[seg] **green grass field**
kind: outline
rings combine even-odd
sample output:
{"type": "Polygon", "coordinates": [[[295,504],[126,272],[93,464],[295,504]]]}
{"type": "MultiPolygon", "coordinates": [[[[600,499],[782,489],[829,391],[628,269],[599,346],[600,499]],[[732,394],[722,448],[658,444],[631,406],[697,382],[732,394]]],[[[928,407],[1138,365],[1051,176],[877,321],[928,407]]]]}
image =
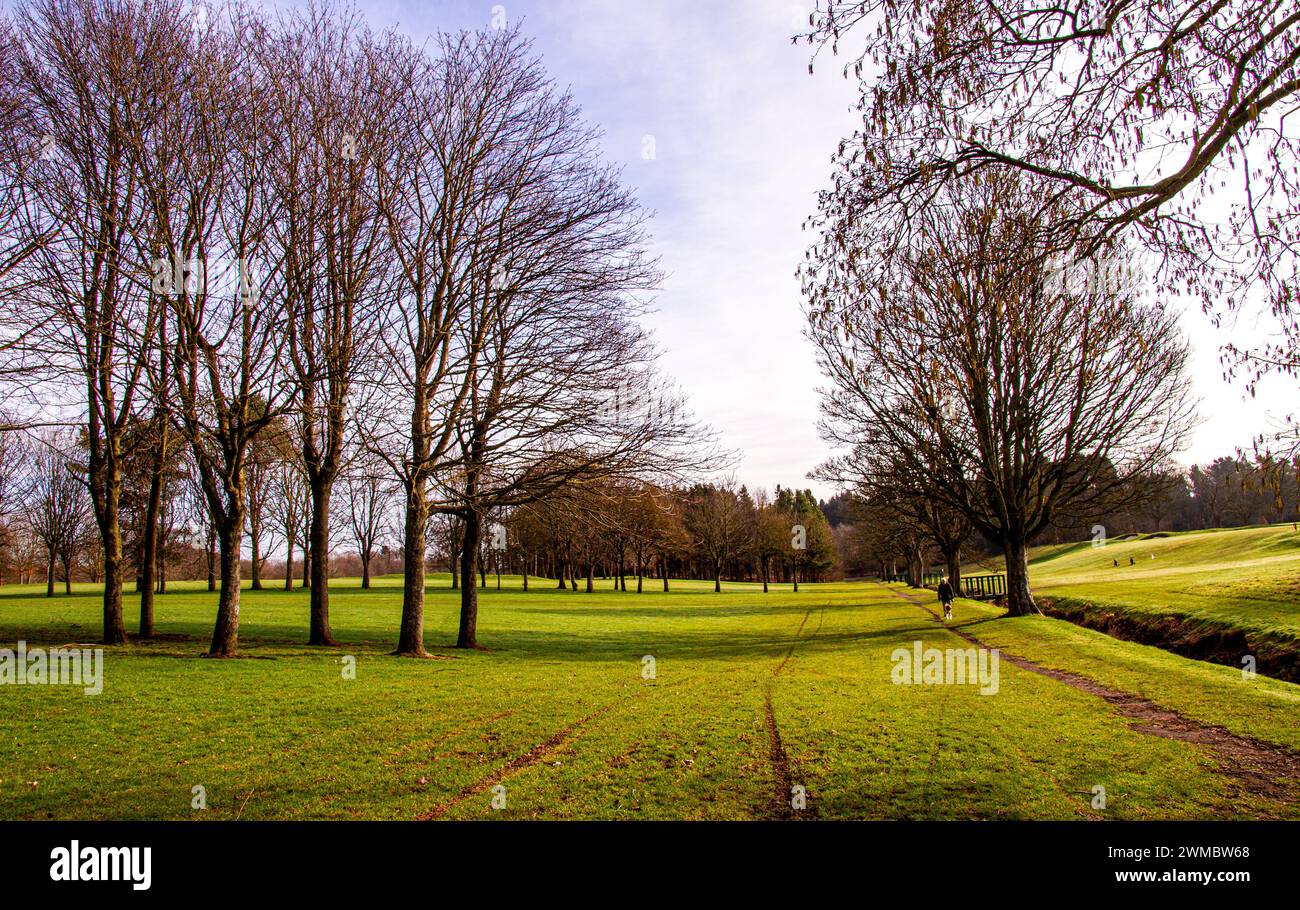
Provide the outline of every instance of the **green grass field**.
{"type": "MultiPolygon", "coordinates": [[[[1261,787],[1228,770],[1212,746],[1154,734],[1101,697],[1003,660],[996,695],[970,685],[895,685],[890,678],[896,648],[969,646],[903,595],[929,600],[929,593],[870,583],[815,585],[763,594],[753,586],[676,583],[673,593],[559,592],[542,582],[523,594],[515,578],[482,594],[479,653],[452,650],[457,600],[445,577],[431,579],[425,637],[436,660],[391,657],[400,608],[398,579],[381,579],[367,592],[353,580],[336,580],[330,595],[337,650],[305,647],[307,600],[303,592],[245,591],[239,660],[204,658],[216,595],[182,586],[158,600],[158,640],[107,649],[103,693],[92,697],[70,686],[0,686],[0,818],[180,819],[525,818],[569,819],[963,818],[1300,818],[1300,779],[1281,779],[1261,787]],[[791,787],[804,788],[806,808],[791,808],[791,787]],[[344,679],[345,655],[357,658],[355,679],[344,679]],[[191,807],[197,786],[206,791],[207,809],[191,807]],[[655,679],[642,678],[646,655],[655,658],[655,679]],[[1106,808],[1092,807],[1098,786],[1106,790],[1106,808]]],[[[960,601],[957,622],[990,646],[1142,696],[1197,722],[1300,752],[1300,687],[1183,658],[1048,619],[1000,619],[995,608],[960,601]]],[[[0,645],[23,639],[32,647],[95,641],[100,611],[96,590],[46,600],[36,588],[0,591],[0,645]]]]}
{"type": "Polygon", "coordinates": [[[1300,639],[1300,533],[1287,524],[1237,529],[1149,535],[1109,540],[1103,548],[1084,542],[1058,547],[1039,547],[1031,553],[1031,581],[1037,593],[1152,614],[1177,614],[1189,622],[1228,626],[1271,635],[1300,639]]]}

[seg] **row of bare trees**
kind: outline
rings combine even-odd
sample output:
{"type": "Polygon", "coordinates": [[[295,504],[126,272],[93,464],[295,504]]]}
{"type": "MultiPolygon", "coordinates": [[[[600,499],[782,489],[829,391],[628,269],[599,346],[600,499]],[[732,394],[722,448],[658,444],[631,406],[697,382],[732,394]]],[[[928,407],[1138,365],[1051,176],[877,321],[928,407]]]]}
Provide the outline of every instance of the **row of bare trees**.
{"type": "MultiPolygon", "coordinates": [[[[348,480],[348,518],[366,555],[380,538],[376,504],[396,483],[403,501],[404,593],[397,652],[422,656],[426,549],[430,516],[454,516],[462,529],[460,647],[477,646],[476,567],[486,514],[533,504],[567,487],[622,478],[672,478],[710,459],[706,438],[655,366],[658,352],[639,320],[659,273],[645,252],[645,213],[597,153],[596,132],[552,83],[524,38],[510,28],[442,35],[422,47],[395,33],[374,34],[353,10],[327,5],[271,16],[235,1],[199,16],[178,0],[29,0],[0,29],[7,52],[0,73],[0,112],[12,125],[0,175],[0,294],[4,294],[7,405],[21,420],[80,426],[84,482],[104,553],[104,642],[125,642],[123,501],[130,462],[150,465],[140,565],[152,572],[168,469],[185,453],[213,536],[220,593],[209,654],[228,657],[237,651],[242,563],[250,535],[255,580],[266,527],[301,541],[310,587],[309,642],[333,644],[328,590],[335,490],[350,460],[367,468],[348,480]]],[[[151,632],[153,583],[141,584],[141,634],[151,632]]]]}
{"type": "MultiPolygon", "coordinates": [[[[522,575],[526,591],[530,575],[552,579],[558,588],[578,591],[581,579],[587,592],[595,591],[597,578],[613,578],[615,590],[628,591],[628,577],[634,579],[636,593],[644,592],[646,578],[657,578],[667,592],[672,578],[709,579],[720,592],[722,577],[763,583],[765,593],[772,582],[820,581],[833,575],[837,567],[835,550],[826,519],[811,492],[777,488],[774,497],[761,490],[754,495],[730,482],[697,483],[673,488],[638,482],[621,481],[568,487],[542,501],[488,514],[489,523],[477,556],[480,586],[486,586],[488,570],[522,575]]],[[[464,525],[457,519],[436,523],[435,547],[447,555],[463,554],[464,525]]]]}
{"type": "MultiPolygon", "coordinates": [[[[73,580],[101,581],[102,554],[89,500],[81,434],[72,430],[0,431],[0,581],[27,580],[39,569],[47,581],[48,594],[53,595],[56,574],[69,592],[73,580]]],[[[168,579],[209,579],[210,589],[216,589],[215,536],[190,457],[184,447],[170,453],[158,489],[154,490],[153,443],[139,438],[154,429],[144,422],[132,434],[131,456],[125,460],[121,517],[125,561],[134,572],[136,592],[166,593],[168,579]],[[152,522],[155,544],[151,556],[146,556],[145,533],[152,522]]],[[[254,590],[262,588],[272,553],[283,553],[271,571],[289,590],[295,586],[295,567],[309,564],[310,541],[304,532],[310,516],[307,476],[295,453],[267,444],[276,434],[260,438],[248,466],[245,564],[254,590]]],[[[335,506],[330,550],[343,549],[368,588],[371,564],[388,555],[394,531],[392,506],[398,497],[395,482],[367,451],[350,449],[341,477],[348,495],[335,506]]],[[[141,630],[150,630],[151,601],[142,596],[141,630]]],[[[300,572],[302,586],[310,587],[310,571],[300,572]]]]}

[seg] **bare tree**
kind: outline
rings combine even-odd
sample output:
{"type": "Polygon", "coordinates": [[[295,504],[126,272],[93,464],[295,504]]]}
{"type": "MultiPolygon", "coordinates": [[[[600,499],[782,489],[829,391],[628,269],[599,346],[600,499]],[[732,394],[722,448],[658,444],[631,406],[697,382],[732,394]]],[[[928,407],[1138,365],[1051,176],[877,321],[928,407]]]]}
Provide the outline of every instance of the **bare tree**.
{"type": "Polygon", "coordinates": [[[286,216],[277,220],[279,241],[285,252],[284,273],[288,336],[287,354],[298,389],[297,419],[302,461],[312,500],[309,531],[312,556],[309,644],[334,645],[329,622],[329,556],[331,493],[344,463],[348,409],[353,406],[361,364],[373,357],[389,262],[387,225],[377,206],[376,163],[389,157],[381,146],[399,133],[381,128],[391,96],[401,88],[402,55],[384,51],[363,26],[355,12],[315,6],[287,21],[266,69],[274,85],[277,133],[275,178],[286,216]]]}
{"type": "Polygon", "coordinates": [[[299,462],[294,458],[285,458],[276,466],[270,502],[270,513],[278,524],[285,548],[284,590],[292,590],[294,579],[294,551],[300,544],[306,548],[306,529],[310,511],[310,495],[299,462]]]}
{"type": "Polygon", "coordinates": [[[392,475],[382,460],[364,454],[350,463],[345,473],[348,498],[348,521],[362,566],[362,587],[368,589],[371,584],[371,566],[375,553],[385,534],[390,510],[395,498],[392,475]]]}
{"type": "Polygon", "coordinates": [[[681,399],[654,371],[657,351],[637,319],[645,311],[637,296],[655,287],[659,275],[644,251],[644,214],[615,171],[597,164],[596,135],[567,95],[556,90],[527,44],[508,32],[487,37],[480,53],[493,95],[494,143],[486,152],[479,177],[488,206],[476,216],[477,232],[467,250],[464,291],[470,302],[457,326],[460,349],[471,354],[465,361],[468,393],[454,419],[456,449],[435,472],[434,510],[457,513],[464,529],[460,569],[461,617],[457,647],[477,647],[477,589],[485,516],[547,497],[562,486],[667,473],[693,457],[701,436],[681,399]]]}
{"type": "Polygon", "coordinates": [[[130,160],[133,141],[126,124],[154,103],[135,75],[158,62],[155,39],[165,27],[173,4],[165,0],[123,4],[108,0],[42,0],[18,10],[19,67],[49,161],[28,171],[33,183],[25,213],[27,236],[48,238],[22,267],[33,270],[26,284],[34,322],[40,327],[28,339],[45,375],[67,392],[80,388],[86,415],[86,477],[104,552],[103,641],[116,644],[126,640],[122,609],[123,551],[120,513],[123,443],[139,399],[145,395],[147,352],[155,335],[159,313],[145,282],[147,260],[139,248],[145,199],[130,160]]]}
{"type": "MultiPolygon", "coordinates": [[[[156,577],[153,587],[156,594],[161,595],[167,592],[168,555],[178,539],[188,542],[190,535],[189,528],[186,522],[194,506],[187,500],[187,495],[192,488],[190,459],[186,458],[183,446],[178,445],[168,451],[168,460],[161,477],[161,486],[157,516],[155,546],[156,577]]],[[[152,609],[149,625],[152,631],[152,609]]]]}
{"type": "Polygon", "coordinates": [[[377,144],[388,156],[377,162],[378,195],[397,272],[395,301],[386,321],[384,367],[369,445],[386,458],[401,481],[405,500],[403,536],[403,608],[396,653],[425,656],[423,637],[426,536],[429,523],[429,482],[455,443],[460,412],[469,393],[473,375],[467,366],[478,357],[488,322],[482,317],[473,322],[476,330],[464,331],[466,310],[473,305],[469,284],[482,270],[473,260],[480,252],[480,222],[493,205],[493,194],[481,171],[496,138],[504,128],[512,95],[503,70],[503,50],[517,39],[506,31],[441,37],[435,58],[396,42],[386,49],[398,90],[393,97],[385,129],[397,137],[377,144]]]}
{"type": "Polygon", "coordinates": [[[71,592],[71,573],[77,550],[83,538],[89,516],[88,494],[84,482],[74,473],[75,449],[74,441],[65,435],[50,433],[37,438],[31,447],[31,481],[28,497],[27,515],[32,533],[42,542],[47,558],[47,596],[54,596],[56,560],[62,564],[66,594],[71,592]]]}
{"type": "Polygon", "coordinates": [[[154,632],[154,599],[158,565],[160,522],[166,503],[164,498],[175,470],[168,458],[174,459],[181,444],[171,435],[164,394],[165,373],[158,362],[164,359],[151,352],[149,383],[154,404],[152,417],[147,419],[137,416],[132,422],[124,441],[124,503],[134,519],[136,536],[134,551],[137,563],[137,589],[140,595],[139,625],[138,638],[150,638],[154,632]]]}
{"type": "Polygon", "coordinates": [[[906,462],[912,473],[933,476],[929,490],[1004,548],[1010,612],[1017,615],[1034,610],[1027,571],[1026,544],[1065,505],[1107,495],[1128,478],[1147,473],[1180,446],[1190,425],[1192,409],[1186,376],[1187,348],[1172,314],[1159,304],[1145,304],[1120,282],[1080,281],[1074,272],[1054,273],[1040,248],[1042,201],[1013,174],[976,184],[950,184],[948,204],[923,213],[916,246],[899,251],[891,238],[876,235],[890,227],[867,217],[855,220],[856,228],[827,238],[815,251],[807,277],[809,332],[832,386],[823,401],[825,435],[830,441],[856,451],[884,450],[906,462]],[[878,255],[887,243],[895,255],[878,255]]]}
{"type": "Polygon", "coordinates": [[[1198,294],[1205,308],[1221,317],[1262,297],[1251,290],[1262,283],[1281,330],[1255,350],[1226,345],[1229,366],[1243,365],[1249,383],[1271,369],[1295,375],[1300,362],[1300,315],[1294,293],[1300,223],[1293,201],[1300,192],[1300,140],[1289,121],[1300,95],[1300,11],[1292,0],[1094,0],[1064,4],[1049,0],[821,0],[803,39],[847,56],[844,75],[863,79],[862,132],[841,144],[835,188],[836,211],[874,210],[904,243],[916,212],[943,196],[939,189],[950,178],[967,179],[1010,166],[1042,183],[1044,204],[1057,206],[1057,217],[1040,225],[1048,245],[1087,258],[1122,234],[1156,253],[1165,292],[1198,294]]]}
{"type": "Polygon", "coordinates": [[[636,577],[636,590],[638,594],[644,592],[644,573],[649,568],[651,558],[657,551],[666,533],[672,510],[672,501],[670,493],[657,485],[643,482],[635,482],[626,485],[617,507],[619,524],[626,536],[633,559],[633,571],[636,577]]]}
{"type": "MultiPolygon", "coordinates": [[[[964,511],[955,507],[937,486],[942,480],[942,473],[935,464],[920,465],[916,459],[889,449],[887,440],[874,436],[870,445],[859,445],[850,453],[831,459],[813,472],[813,476],[851,490],[878,510],[886,506],[901,514],[905,535],[891,534],[891,541],[903,540],[913,583],[919,587],[923,582],[923,571],[919,567],[926,538],[937,547],[944,562],[945,572],[955,591],[960,591],[962,548],[973,532],[971,521],[964,511]]],[[[898,413],[896,420],[910,419],[905,413],[898,413]]],[[[924,434],[924,428],[917,427],[913,435],[924,434]]]]}
{"type": "Polygon", "coordinates": [[[264,545],[271,529],[267,523],[268,502],[273,495],[273,481],[279,457],[271,440],[275,427],[274,423],[267,425],[250,443],[245,472],[246,500],[246,530],[248,535],[250,556],[250,587],[254,590],[262,589],[262,569],[266,558],[264,545]]]}
{"type": "Polygon", "coordinates": [[[247,466],[254,440],[292,403],[292,390],[282,375],[280,353],[285,331],[283,302],[277,282],[282,258],[267,237],[267,227],[278,212],[268,170],[272,167],[269,94],[258,51],[265,27],[239,6],[230,6],[224,14],[192,29],[180,28],[174,57],[155,94],[176,101],[152,132],[145,132],[137,158],[163,256],[156,260],[155,291],[168,302],[174,423],[190,446],[220,552],[220,593],[210,655],[232,657],[237,651],[242,546],[247,506],[247,466]]]}

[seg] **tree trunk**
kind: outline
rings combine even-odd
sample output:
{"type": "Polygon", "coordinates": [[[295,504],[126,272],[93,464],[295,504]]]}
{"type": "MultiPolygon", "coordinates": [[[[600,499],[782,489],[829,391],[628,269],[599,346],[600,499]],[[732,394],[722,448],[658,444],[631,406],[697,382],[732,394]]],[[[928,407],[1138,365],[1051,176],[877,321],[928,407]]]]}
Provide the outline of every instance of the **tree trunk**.
{"type": "Polygon", "coordinates": [[[448,563],[452,590],[459,590],[460,586],[460,566],[461,552],[459,540],[454,537],[450,542],[449,551],[449,559],[448,563]]]}
{"type": "Polygon", "coordinates": [[[425,533],[428,517],[422,481],[418,486],[408,490],[404,529],[403,552],[403,593],[402,614],[397,654],[425,656],[423,637],[423,623],[425,599],[425,533]]]}
{"type": "Polygon", "coordinates": [[[311,554],[310,626],[309,645],[335,646],[329,620],[329,590],[328,581],[329,559],[329,525],[330,485],[319,480],[311,486],[312,511],[309,537],[311,554]]]}
{"type": "Polygon", "coordinates": [[[124,624],[122,597],[124,569],[122,555],[122,541],[118,509],[119,493],[115,483],[110,482],[111,488],[106,495],[103,523],[101,529],[104,546],[104,580],[103,613],[104,629],[103,644],[119,644],[128,641],[124,624]]]}
{"type": "Polygon", "coordinates": [[[164,429],[154,463],[144,521],[144,533],[141,552],[139,634],[140,638],[151,638],[154,633],[154,591],[157,554],[158,526],[161,501],[163,473],[165,465],[166,434],[164,429]]]}
{"type": "Polygon", "coordinates": [[[210,521],[209,522],[207,532],[207,552],[206,556],[207,568],[207,588],[209,592],[216,591],[216,576],[215,535],[215,531],[210,521]]]}
{"type": "Polygon", "coordinates": [[[293,588],[293,580],[294,556],[295,540],[293,535],[286,534],[287,545],[286,546],[286,559],[284,575],[284,589],[290,592],[293,588]]]}
{"type": "MultiPolygon", "coordinates": [[[[156,563],[157,567],[157,576],[156,594],[161,595],[166,593],[167,585],[167,568],[166,553],[168,540],[167,535],[161,523],[158,532],[156,563]]],[[[160,523],[163,518],[160,514],[160,523]]]]}
{"type": "Polygon", "coordinates": [[[722,564],[720,560],[715,562],[714,567],[715,593],[721,593],[721,584],[720,580],[721,578],[722,564]]]}
{"type": "Polygon", "coordinates": [[[260,540],[260,521],[252,521],[250,525],[250,587],[254,590],[262,590],[262,586],[260,566],[261,561],[260,540]]]}
{"type": "Polygon", "coordinates": [[[471,509],[466,512],[464,519],[464,540],[462,548],[460,569],[462,577],[460,618],[456,648],[471,649],[478,647],[476,635],[477,628],[478,592],[475,583],[480,536],[480,520],[476,510],[471,509]]]}
{"type": "Polygon", "coordinates": [[[55,561],[56,557],[53,549],[50,548],[47,565],[47,597],[53,597],[55,593],[55,561]]]}
{"type": "Polygon", "coordinates": [[[228,520],[218,531],[220,556],[220,590],[217,615],[209,656],[216,657],[232,657],[236,655],[240,604],[241,556],[243,515],[236,515],[228,520]]]}
{"type": "Polygon", "coordinates": [[[371,580],[370,569],[371,559],[368,557],[362,557],[362,582],[361,587],[368,590],[371,586],[371,580]]]}
{"type": "Polygon", "coordinates": [[[760,562],[760,566],[762,575],[763,589],[764,594],[769,593],[769,559],[765,557],[760,562]]]}
{"type": "Polygon", "coordinates": [[[663,588],[664,593],[669,593],[669,567],[667,557],[664,557],[661,561],[661,568],[663,588]]]}
{"type": "Polygon", "coordinates": [[[961,577],[960,546],[944,552],[947,577],[955,595],[960,595],[961,589],[960,583],[961,577]]]}
{"type": "Polygon", "coordinates": [[[1007,598],[1008,615],[1015,616],[1029,615],[1038,612],[1031,593],[1029,584],[1026,541],[1021,537],[1013,536],[1004,541],[1004,549],[1007,572],[1007,598]]]}

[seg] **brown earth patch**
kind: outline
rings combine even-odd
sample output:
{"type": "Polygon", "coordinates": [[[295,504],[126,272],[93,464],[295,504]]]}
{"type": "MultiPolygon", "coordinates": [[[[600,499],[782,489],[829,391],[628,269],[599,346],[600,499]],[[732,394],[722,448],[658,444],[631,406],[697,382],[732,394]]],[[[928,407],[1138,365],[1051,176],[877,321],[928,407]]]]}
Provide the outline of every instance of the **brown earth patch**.
{"type": "MultiPolygon", "coordinates": [[[[775,779],[775,791],[765,817],[774,820],[791,820],[796,817],[792,802],[795,781],[789,757],[785,749],[775,717],[772,698],[773,683],[782,673],[791,659],[812,611],[811,607],[805,614],[788,649],[767,683],[764,698],[764,720],[769,742],[769,760],[775,779]]],[[[805,812],[816,818],[817,812],[811,793],[805,792],[805,812]]]]}

